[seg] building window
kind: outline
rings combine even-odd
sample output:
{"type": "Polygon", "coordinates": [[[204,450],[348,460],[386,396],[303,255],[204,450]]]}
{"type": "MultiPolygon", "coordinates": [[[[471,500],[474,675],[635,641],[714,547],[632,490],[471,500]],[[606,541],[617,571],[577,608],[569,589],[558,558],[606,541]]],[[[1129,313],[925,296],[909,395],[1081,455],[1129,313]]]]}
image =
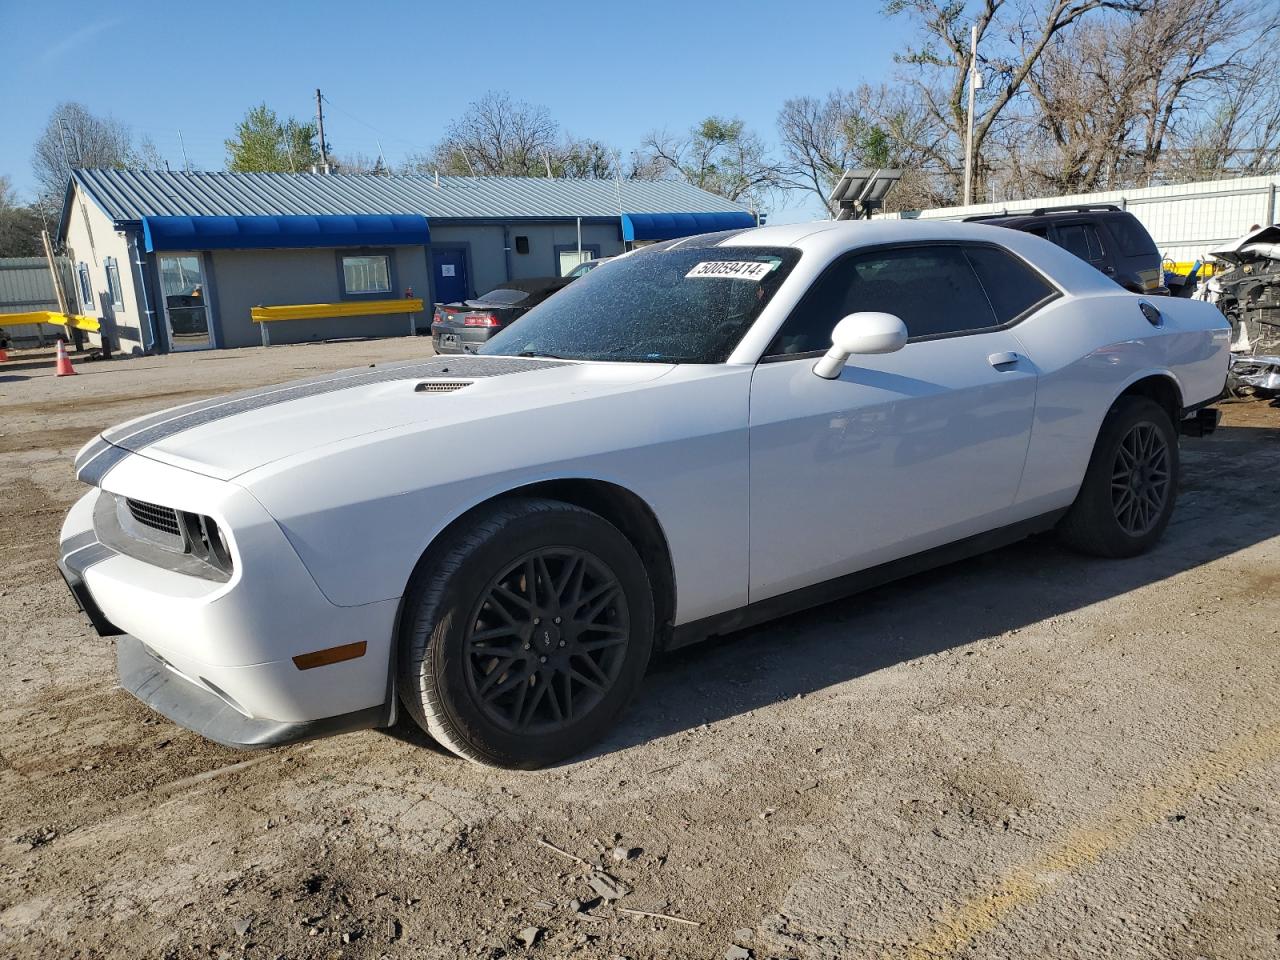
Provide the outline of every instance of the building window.
{"type": "Polygon", "coordinates": [[[341,272],[344,295],[369,295],[390,293],[392,289],[390,259],[389,255],[342,255],[341,260],[341,272]]]}
{"type": "Polygon", "coordinates": [[[528,236],[515,236],[515,249],[517,254],[528,254],[530,251],[530,244],[528,236]]]}
{"type": "Polygon", "coordinates": [[[558,276],[567,276],[583,263],[598,259],[601,255],[599,244],[583,244],[580,250],[577,244],[570,245],[556,245],[554,249],[556,256],[558,276]]]}
{"type": "Polygon", "coordinates": [[[105,257],[104,262],[108,291],[113,309],[123,309],[123,298],[120,277],[116,260],[111,257],[105,257]]]}
{"type": "Polygon", "coordinates": [[[95,307],[89,268],[86,262],[79,262],[77,271],[82,311],[94,311],[95,307]]]}

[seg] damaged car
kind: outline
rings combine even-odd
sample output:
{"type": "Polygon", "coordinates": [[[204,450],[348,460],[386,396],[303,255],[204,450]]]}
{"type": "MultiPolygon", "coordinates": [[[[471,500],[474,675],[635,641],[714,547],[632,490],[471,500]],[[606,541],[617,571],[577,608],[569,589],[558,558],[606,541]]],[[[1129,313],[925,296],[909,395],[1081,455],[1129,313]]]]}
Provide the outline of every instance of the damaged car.
{"type": "Polygon", "coordinates": [[[1253,230],[1223,250],[1214,251],[1212,256],[1224,265],[1208,283],[1209,297],[1225,315],[1232,328],[1231,365],[1227,388],[1236,397],[1250,396],[1273,397],[1280,395],[1280,224],[1253,230]]]}

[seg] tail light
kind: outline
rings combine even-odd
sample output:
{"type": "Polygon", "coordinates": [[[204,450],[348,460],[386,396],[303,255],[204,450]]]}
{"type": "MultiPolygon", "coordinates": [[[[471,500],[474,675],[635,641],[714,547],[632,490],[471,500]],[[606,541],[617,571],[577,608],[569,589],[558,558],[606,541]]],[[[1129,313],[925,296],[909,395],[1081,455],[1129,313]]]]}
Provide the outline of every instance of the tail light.
{"type": "Polygon", "coordinates": [[[479,313],[470,313],[465,316],[464,321],[464,326],[469,327],[495,327],[500,325],[499,319],[495,314],[479,313]]]}

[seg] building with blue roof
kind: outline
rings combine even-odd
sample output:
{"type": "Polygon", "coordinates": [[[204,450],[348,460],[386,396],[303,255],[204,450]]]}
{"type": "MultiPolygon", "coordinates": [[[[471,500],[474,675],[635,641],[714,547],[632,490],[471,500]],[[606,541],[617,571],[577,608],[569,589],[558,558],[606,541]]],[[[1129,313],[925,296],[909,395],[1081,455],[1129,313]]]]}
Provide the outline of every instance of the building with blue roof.
{"type": "Polygon", "coordinates": [[[615,255],[637,244],[754,225],[755,215],[741,205],[679,181],[582,180],[530,178],[221,173],[82,169],[72,172],[57,235],[74,264],[79,311],[99,318],[112,350],[142,352],[249,346],[262,341],[250,314],[252,307],[339,303],[349,315],[355,302],[368,301],[371,309],[386,309],[390,299],[423,298],[427,315],[382,312],[272,323],[272,343],[397,334],[429,330],[431,303],[465,300],[515,279],[564,275],[584,260],[615,255]]]}

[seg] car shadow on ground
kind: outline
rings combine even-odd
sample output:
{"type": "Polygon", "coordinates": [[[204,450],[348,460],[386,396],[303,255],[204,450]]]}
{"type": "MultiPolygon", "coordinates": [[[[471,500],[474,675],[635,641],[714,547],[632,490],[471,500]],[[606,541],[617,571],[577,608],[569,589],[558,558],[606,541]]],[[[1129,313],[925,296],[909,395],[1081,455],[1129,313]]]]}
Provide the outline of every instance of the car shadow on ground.
{"type": "Polygon", "coordinates": [[[1106,560],[1081,556],[1061,547],[1050,533],[1014,545],[657,658],[633,706],[607,741],[570,763],[621,750],[858,678],[897,664],[1005,634],[1178,575],[1280,534],[1280,426],[1222,427],[1213,437],[1183,441],[1183,479],[1179,504],[1163,540],[1150,554],[1133,559],[1106,560]]]}

